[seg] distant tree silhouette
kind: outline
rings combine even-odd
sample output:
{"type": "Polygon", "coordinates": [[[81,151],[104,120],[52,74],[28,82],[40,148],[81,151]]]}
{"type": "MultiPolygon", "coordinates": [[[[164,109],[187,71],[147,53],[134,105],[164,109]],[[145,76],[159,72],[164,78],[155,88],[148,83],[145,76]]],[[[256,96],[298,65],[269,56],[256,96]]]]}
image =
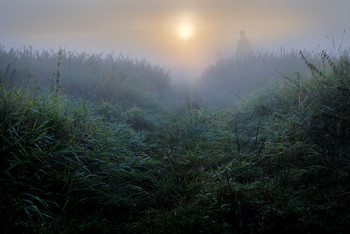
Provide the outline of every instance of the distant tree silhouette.
{"type": "Polygon", "coordinates": [[[236,52],[236,56],[239,57],[247,57],[252,51],[252,46],[251,42],[246,36],[246,34],[244,30],[243,30],[239,32],[241,37],[239,40],[237,44],[236,52]]]}

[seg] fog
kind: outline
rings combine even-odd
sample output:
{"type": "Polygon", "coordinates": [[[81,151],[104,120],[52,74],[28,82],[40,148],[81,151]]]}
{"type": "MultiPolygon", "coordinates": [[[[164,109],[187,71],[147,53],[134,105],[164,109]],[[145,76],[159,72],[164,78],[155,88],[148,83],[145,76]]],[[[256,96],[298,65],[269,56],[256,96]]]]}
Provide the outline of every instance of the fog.
{"type": "Polygon", "coordinates": [[[198,77],[207,66],[213,63],[218,56],[234,56],[237,43],[240,37],[239,32],[245,30],[248,38],[252,41],[254,51],[263,51],[276,52],[281,48],[298,50],[303,49],[313,50],[318,48],[325,49],[340,46],[349,46],[350,38],[349,33],[343,31],[349,29],[349,16],[350,2],[346,0],[311,0],[307,1],[295,0],[278,1],[274,0],[221,0],[217,1],[209,0],[176,1],[152,0],[143,1],[139,0],[122,0],[118,1],[102,0],[66,0],[56,1],[34,0],[30,1],[22,0],[1,0],[0,15],[0,27],[1,43],[5,46],[11,46],[20,47],[24,45],[30,45],[37,49],[48,48],[57,49],[61,46],[70,50],[91,52],[96,53],[113,51],[138,58],[144,58],[153,63],[168,67],[172,72],[174,79],[192,79],[198,77]],[[183,23],[191,25],[192,35],[186,40],[178,36],[178,26],[183,23]]]}
{"type": "Polygon", "coordinates": [[[350,0],[36,0],[0,0],[0,233],[68,233],[349,233],[350,209],[350,33],[350,0]]]}

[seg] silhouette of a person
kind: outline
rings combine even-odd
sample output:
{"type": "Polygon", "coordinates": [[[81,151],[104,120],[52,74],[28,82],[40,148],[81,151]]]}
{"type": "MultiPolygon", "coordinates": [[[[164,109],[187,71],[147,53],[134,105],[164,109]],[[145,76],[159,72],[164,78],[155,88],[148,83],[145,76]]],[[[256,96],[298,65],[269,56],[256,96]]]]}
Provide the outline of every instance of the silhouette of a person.
{"type": "Polygon", "coordinates": [[[252,51],[252,46],[251,42],[246,36],[246,34],[244,30],[243,30],[239,32],[241,37],[239,40],[237,44],[236,52],[236,56],[239,57],[247,57],[252,51]]]}

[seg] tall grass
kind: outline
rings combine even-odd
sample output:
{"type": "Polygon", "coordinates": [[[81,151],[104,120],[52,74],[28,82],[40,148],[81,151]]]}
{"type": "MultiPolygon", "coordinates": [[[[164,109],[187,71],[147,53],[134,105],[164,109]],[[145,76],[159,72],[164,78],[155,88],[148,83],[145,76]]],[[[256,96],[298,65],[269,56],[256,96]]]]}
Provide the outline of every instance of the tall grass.
{"type": "Polygon", "coordinates": [[[144,60],[132,59],[123,55],[115,56],[111,53],[106,55],[100,54],[89,54],[85,52],[72,52],[60,49],[58,53],[51,50],[33,51],[31,47],[20,49],[11,48],[9,51],[0,46],[0,76],[3,84],[27,87],[35,84],[39,87],[44,88],[52,87],[53,78],[56,83],[55,92],[60,88],[64,91],[63,93],[76,97],[83,97],[89,100],[100,101],[107,100],[121,103],[130,106],[151,101],[153,98],[168,99],[169,91],[170,73],[165,69],[158,65],[154,66],[144,60]]]}
{"type": "MultiPolygon", "coordinates": [[[[207,103],[211,106],[222,107],[234,106],[238,100],[253,92],[256,88],[266,84],[266,83],[280,79],[281,77],[294,75],[297,71],[305,76],[309,72],[305,66],[298,53],[294,51],[289,51],[282,50],[278,53],[259,53],[253,54],[246,58],[226,57],[219,58],[214,64],[207,67],[201,76],[197,84],[197,91],[205,103],[207,103]]],[[[316,52],[311,52],[303,51],[310,56],[311,62],[318,63],[320,60],[316,52]]]]}
{"type": "MultiPolygon", "coordinates": [[[[224,106],[237,100],[231,99],[236,93],[229,87],[235,87],[240,92],[252,88],[237,77],[245,77],[251,85],[273,79],[269,83],[256,89],[233,108],[217,109],[208,107],[204,96],[190,94],[184,98],[185,105],[164,107],[163,92],[149,93],[146,87],[156,87],[152,82],[165,77],[154,67],[123,59],[115,61],[108,57],[63,52],[61,58],[54,52],[35,55],[29,48],[21,52],[12,50],[0,53],[7,63],[1,63],[0,112],[0,168],[0,226],[2,232],[37,232],[54,233],[58,231],[73,233],[87,232],[102,233],[199,233],[270,233],[323,232],[346,233],[350,224],[349,201],[350,148],[349,144],[350,62],[346,52],[340,57],[333,57],[322,51],[318,59],[311,53],[271,55],[260,55],[247,60],[222,60],[203,73],[202,88],[214,83],[214,77],[222,71],[217,81],[226,90],[224,106]],[[130,78],[138,68],[143,72],[148,69],[154,75],[150,84],[135,75],[135,86],[130,78]],[[32,82],[27,90],[22,82],[27,80],[29,66],[32,82]],[[276,66],[284,71],[280,78],[272,71],[276,66]],[[49,75],[41,78],[39,67],[49,75]],[[71,81],[64,79],[75,72],[71,81]],[[106,71],[110,78],[102,79],[106,71]],[[114,88],[121,90],[117,95],[114,88]],[[131,97],[143,97],[139,100],[131,97]]],[[[216,98],[213,103],[219,102],[220,98],[216,98]]]]}
{"type": "Polygon", "coordinates": [[[1,143],[1,172],[0,176],[1,184],[1,227],[5,232],[16,230],[23,232],[34,232],[58,225],[63,222],[68,226],[70,218],[76,216],[88,220],[92,215],[112,212],[109,222],[118,222],[138,214],[138,210],[147,204],[151,204],[154,200],[152,193],[158,191],[161,185],[157,178],[157,162],[146,155],[142,137],[135,132],[125,124],[121,123],[108,124],[102,123],[99,117],[92,114],[83,102],[79,105],[67,104],[58,97],[42,96],[34,97],[23,91],[1,87],[1,127],[0,131],[1,143]]]}

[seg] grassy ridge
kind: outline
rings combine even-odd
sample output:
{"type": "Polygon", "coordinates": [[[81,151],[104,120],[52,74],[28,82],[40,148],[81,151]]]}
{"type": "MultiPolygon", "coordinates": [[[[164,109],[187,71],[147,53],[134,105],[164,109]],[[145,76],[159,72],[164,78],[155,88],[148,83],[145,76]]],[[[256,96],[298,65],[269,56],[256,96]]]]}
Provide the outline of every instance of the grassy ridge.
{"type": "MultiPolygon", "coordinates": [[[[172,233],[193,232],[221,233],[322,232],[346,232],[350,222],[349,204],[350,180],[350,146],[349,142],[350,119],[350,65],[347,53],[337,60],[322,52],[320,59],[325,65],[320,68],[309,61],[306,54],[300,53],[301,61],[310,73],[309,78],[299,75],[291,76],[256,91],[239,104],[235,109],[217,110],[205,107],[193,100],[187,99],[187,104],[179,108],[164,108],[164,101],[130,102],[113,94],[87,100],[77,99],[75,94],[64,89],[65,94],[54,91],[62,83],[54,81],[51,91],[21,90],[2,85],[0,90],[1,142],[0,204],[1,226],[4,231],[41,232],[74,232],[172,233]]],[[[141,96],[148,90],[143,87],[132,90],[141,96]]],[[[3,65],[2,80],[10,74],[3,65]]],[[[83,93],[90,90],[86,87],[80,87],[83,93]]]]}
{"type": "MultiPolygon", "coordinates": [[[[236,57],[224,57],[220,58],[213,64],[207,67],[203,72],[199,80],[197,87],[198,92],[206,103],[212,106],[226,108],[231,107],[238,102],[238,100],[254,91],[258,87],[264,86],[268,82],[276,81],[286,76],[294,76],[297,72],[303,75],[307,75],[309,71],[307,69],[297,52],[293,51],[288,52],[282,49],[279,53],[257,53],[244,58],[236,57]]],[[[319,64],[321,60],[317,53],[304,51],[310,61],[315,64],[319,64]]]]}
{"type": "Polygon", "coordinates": [[[59,225],[65,218],[76,217],[89,219],[94,216],[99,217],[100,213],[113,215],[117,221],[130,218],[135,211],[141,207],[155,202],[149,193],[156,190],[158,173],[155,168],[158,163],[150,158],[144,153],[147,149],[143,142],[142,137],[126,124],[120,122],[111,124],[102,122],[101,118],[89,111],[85,104],[65,104],[61,99],[43,96],[37,97],[32,97],[27,93],[1,87],[1,153],[2,157],[1,186],[2,227],[9,228],[18,228],[23,231],[38,231],[41,227],[50,228],[51,224],[59,225]]]}
{"type": "Polygon", "coordinates": [[[170,81],[170,75],[167,70],[159,66],[154,66],[144,60],[132,59],[121,54],[117,57],[113,53],[107,54],[89,54],[85,52],[72,52],[61,49],[57,52],[44,50],[40,52],[33,51],[31,47],[20,49],[11,49],[7,51],[0,44],[0,74],[2,83],[29,88],[36,90],[53,88],[61,94],[66,94],[73,97],[82,98],[93,101],[102,101],[117,102],[123,106],[142,105],[150,105],[157,99],[166,99],[170,91],[169,83],[170,81]]]}

